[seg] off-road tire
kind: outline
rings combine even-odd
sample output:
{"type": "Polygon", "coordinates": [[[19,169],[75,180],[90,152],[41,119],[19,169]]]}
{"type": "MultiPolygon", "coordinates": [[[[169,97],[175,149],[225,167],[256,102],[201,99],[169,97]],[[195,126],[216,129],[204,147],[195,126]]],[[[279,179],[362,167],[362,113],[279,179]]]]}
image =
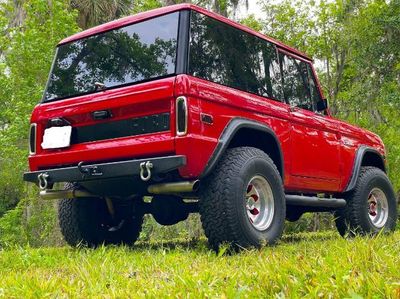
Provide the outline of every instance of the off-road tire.
{"type": "Polygon", "coordinates": [[[199,206],[203,228],[208,239],[209,244],[214,250],[218,250],[221,244],[227,243],[232,248],[236,249],[254,247],[259,247],[263,245],[272,245],[281,237],[283,230],[286,212],[285,197],[281,177],[275,165],[269,156],[264,152],[256,148],[248,147],[238,147],[227,150],[221,159],[211,175],[204,179],[200,188],[200,197],[199,206]],[[248,183],[254,176],[260,176],[266,179],[272,190],[274,206],[274,211],[271,224],[263,231],[257,230],[251,223],[247,215],[245,196],[247,191],[248,183]]]}
{"type": "Polygon", "coordinates": [[[344,196],[347,202],[345,207],[335,211],[335,219],[337,230],[341,236],[348,236],[352,237],[356,235],[374,235],[378,233],[382,230],[385,232],[390,232],[395,229],[397,216],[397,206],[396,197],[391,184],[386,174],[381,169],[374,167],[362,167],[354,190],[344,196]],[[386,196],[388,207],[388,217],[383,227],[376,227],[371,220],[369,216],[369,209],[368,198],[371,192],[375,188],[380,189],[386,196]]]}
{"type": "MultiPolygon", "coordinates": [[[[84,246],[95,247],[102,244],[120,244],[133,245],[139,236],[142,227],[143,219],[143,214],[139,212],[135,213],[133,209],[129,217],[126,217],[118,230],[112,231],[109,230],[110,216],[104,199],[100,198],[80,198],[78,199],[60,199],[58,205],[58,214],[61,231],[67,243],[72,246],[84,246]]],[[[67,183],[64,189],[78,188],[75,184],[67,183]]]]}

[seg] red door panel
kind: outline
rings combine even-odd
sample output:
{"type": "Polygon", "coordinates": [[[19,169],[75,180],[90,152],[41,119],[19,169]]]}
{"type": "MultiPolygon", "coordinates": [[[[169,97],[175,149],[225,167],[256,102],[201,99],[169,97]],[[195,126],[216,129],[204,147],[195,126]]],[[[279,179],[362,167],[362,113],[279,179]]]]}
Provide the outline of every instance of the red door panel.
{"type": "Polygon", "coordinates": [[[339,134],[334,128],[334,121],[325,116],[319,115],[313,112],[307,110],[295,108],[291,113],[292,121],[291,142],[292,152],[291,175],[297,176],[322,179],[327,180],[336,181],[339,187],[340,175],[340,145],[339,134]]]}

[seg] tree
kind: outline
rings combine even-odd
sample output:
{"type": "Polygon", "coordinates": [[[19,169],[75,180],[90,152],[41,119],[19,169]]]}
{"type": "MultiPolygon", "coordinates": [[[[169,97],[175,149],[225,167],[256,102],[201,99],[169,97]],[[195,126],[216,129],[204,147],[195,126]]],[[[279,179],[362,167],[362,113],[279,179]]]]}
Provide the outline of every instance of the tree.
{"type": "Polygon", "coordinates": [[[2,55],[0,62],[0,96],[1,100],[0,123],[0,203],[0,216],[7,209],[11,208],[22,198],[26,195],[23,182],[21,180],[21,175],[27,167],[27,137],[29,129],[29,116],[33,108],[40,100],[47,78],[55,46],[61,39],[77,31],[76,20],[76,13],[70,10],[67,4],[60,0],[47,1],[41,0],[26,0],[21,7],[21,2],[16,3],[10,0],[1,4],[0,9],[0,23],[7,24],[6,28],[7,34],[2,36],[0,47],[2,55]],[[13,20],[15,15],[24,15],[21,25],[13,20]]]}
{"type": "Polygon", "coordinates": [[[78,26],[83,29],[86,29],[118,18],[125,15],[129,14],[133,7],[133,0],[71,0],[70,4],[73,9],[77,9],[79,13],[78,18],[78,26]]]}
{"type": "Polygon", "coordinates": [[[167,5],[171,5],[181,3],[192,3],[206,7],[222,15],[227,17],[229,15],[235,19],[239,4],[241,3],[245,4],[246,7],[248,7],[249,1],[247,0],[192,0],[187,1],[181,0],[163,0],[161,4],[167,5]]]}

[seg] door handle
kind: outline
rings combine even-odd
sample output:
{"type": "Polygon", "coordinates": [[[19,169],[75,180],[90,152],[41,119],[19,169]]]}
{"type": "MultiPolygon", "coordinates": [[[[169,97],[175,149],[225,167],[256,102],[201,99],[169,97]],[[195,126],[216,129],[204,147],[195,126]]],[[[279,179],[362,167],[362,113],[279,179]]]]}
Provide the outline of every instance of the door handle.
{"type": "Polygon", "coordinates": [[[103,110],[99,111],[95,111],[91,113],[94,120],[103,120],[109,118],[113,117],[112,116],[111,112],[108,110],[103,110]]]}

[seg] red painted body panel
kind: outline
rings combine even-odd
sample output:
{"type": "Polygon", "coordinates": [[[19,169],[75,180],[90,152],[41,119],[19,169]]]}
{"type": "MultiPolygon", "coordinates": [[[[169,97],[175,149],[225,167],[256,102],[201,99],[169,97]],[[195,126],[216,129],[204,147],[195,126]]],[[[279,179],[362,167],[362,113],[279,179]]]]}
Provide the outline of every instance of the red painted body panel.
{"type": "MultiPolygon", "coordinates": [[[[186,75],[180,75],[171,77],[95,93],[78,97],[39,104],[33,111],[31,122],[37,124],[37,133],[36,153],[28,158],[31,171],[74,165],[82,161],[87,162],[101,162],[172,155],[184,155],[187,159],[187,165],[178,170],[183,179],[198,178],[202,173],[216,148],[223,131],[231,120],[238,117],[256,121],[272,129],[278,138],[283,155],[284,183],[286,191],[297,192],[340,192],[345,189],[350,179],[356,152],[361,145],[367,145],[376,149],[384,155],[384,146],[379,137],[372,133],[345,123],[336,119],[298,108],[292,109],[286,104],[186,75]],[[166,112],[170,112],[170,131],[157,133],[76,144],[65,149],[49,150],[42,150],[40,146],[44,130],[49,119],[62,117],[69,121],[73,127],[85,126],[110,120],[95,121],[91,116],[92,111],[110,110],[114,120],[121,120],[166,112]],[[175,99],[179,96],[186,96],[188,103],[188,134],[182,137],[176,137],[175,118],[175,99]],[[213,124],[201,122],[201,114],[207,114],[213,117],[213,124]]],[[[255,35],[273,42],[281,49],[296,55],[302,60],[311,61],[305,54],[241,25],[193,5],[181,4],[143,13],[105,24],[82,32],[63,40],[61,44],[101,32],[171,12],[186,9],[193,9],[255,35]]],[[[318,88],[322,91],[318,82],[318,88]]]]}
{"type": "Polygon", "coordinates": [[[283,153],[285,178],[284,183],[286,191],[317,192],[339,192],[344,190],[350,178],[356,151],[362,145],[366,145],[376,148],[383,154],[384,150],[382,142],[376,135],[328,116],[320,115],[306,110],[300,109],[291,112],[289,105],[279,102],[193,77],[180,74],[177,78],[176,92],[175,96],[182,95],[188,96],[191,109],[189,127],[190,134],[186,137],[176,138],[176,154],[188,155],[188,165],[180,170],[181,175],[188,178],[198,177],[201,173],[215,148],[223,130],[232,119],[238,117],[257,121],[270,127],[277,134],[283,153]],[[205,113],[213,116],[214,123],[211,125],[200,122],[200,113],[205,113]]]}
{"type": "Polygon", "coordinates": [[[75,164],[80,161],[93,162],[101,161],[120,160],[129,158],[146,156],[147,157],[174,153],[174,144],[173,137],[170,132],[164,133],[142,135],[109,140],[76,144],[66,149],[52,150],[42,150],[40,146],[44,130],[49,119],[60,117],[67,119],[74,127],[90,125],[94,123],[106,122],[111,120],[94,121],[90,112],[107,109],[113,114],[112,121],[166,112],[172,112],[174,99],[174,85],[175,77],[105,91],[89,95],[42,104],[36,107],[31,118],[31,122],[37,123],[38,134],[36,148],[37,154],[29,157],[30,169],[33,170],[75,164]]]}

